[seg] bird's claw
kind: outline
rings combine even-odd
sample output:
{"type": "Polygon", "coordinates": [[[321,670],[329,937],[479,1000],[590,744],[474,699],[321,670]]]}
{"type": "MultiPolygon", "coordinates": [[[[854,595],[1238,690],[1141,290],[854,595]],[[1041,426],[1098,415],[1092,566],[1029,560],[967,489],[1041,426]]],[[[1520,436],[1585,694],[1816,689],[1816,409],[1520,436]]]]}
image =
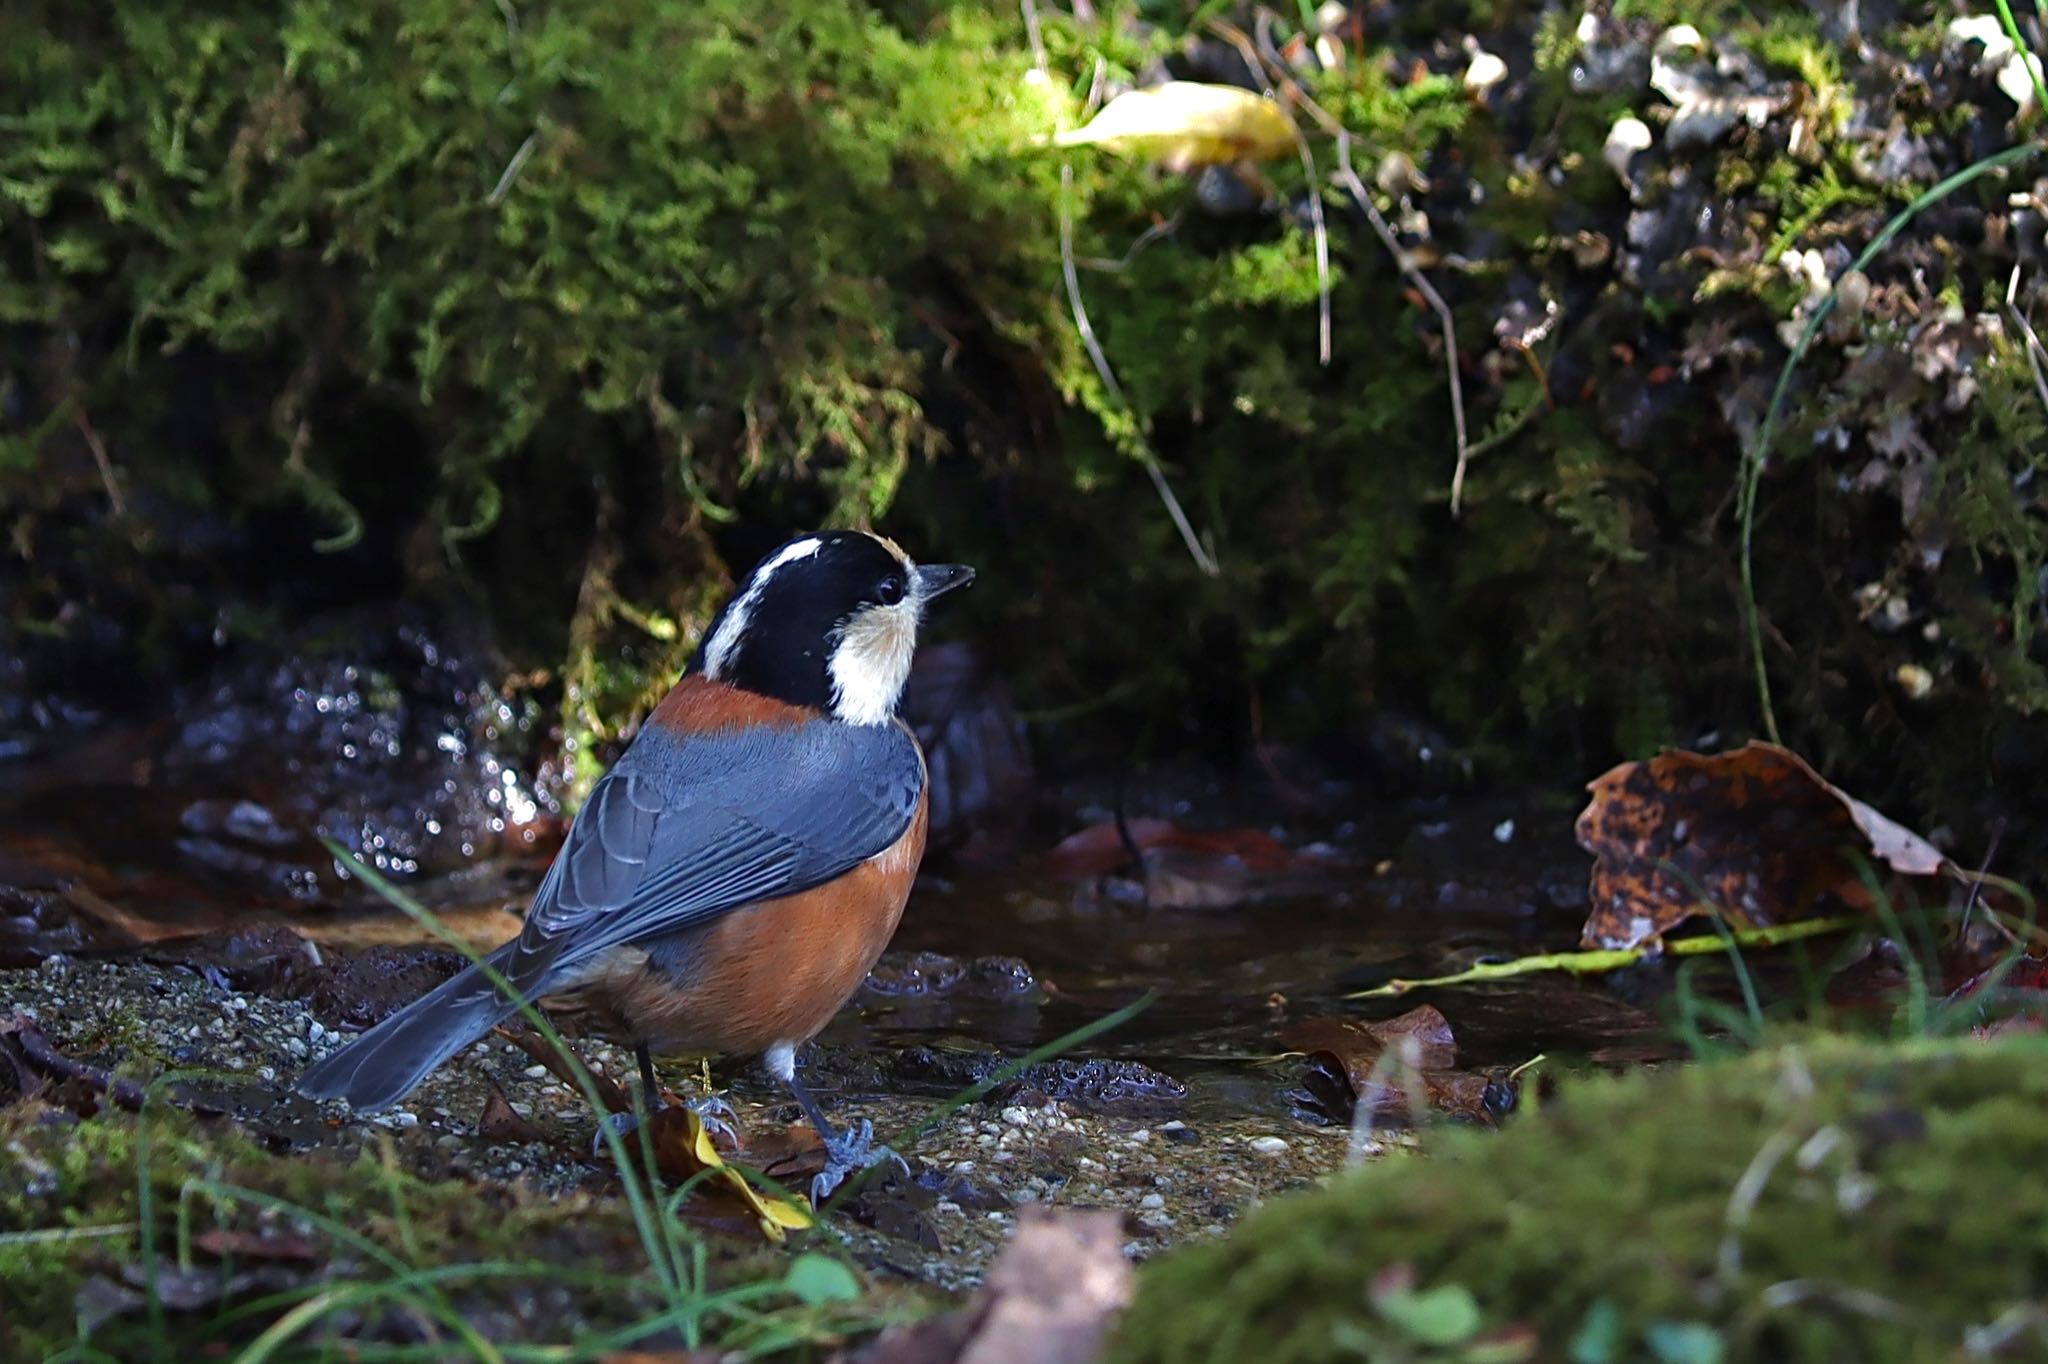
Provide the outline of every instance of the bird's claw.
{"type": "Polygon", "coordinates": [[[911,1169],[903,1157],[887,1145],[874,1143],[872,1121],[862,1118],[857,1129],[851,1126],[822,1140],[827,1159],[825,1167],[814,1179],[811,1186],[811,1196],[814,1206],[822,1206],[836,1187],[851,1175],[885,1161],[893,1161],[907,1177],[911,1169]]]}
{"type": "Polygon", "coordinates": [[[737,1117],[736,1111],[726,1099],[717,1095],[708,1095],[695,1099],[686,1101],[685,1106],[696,1115],[706,1131],[715,1137],[723,1137],[737,1143],[739,1135],[735,1125],[737,1117]]]}
{"type": "Polygon", "coordinates": [[[606,1148],[608,1135],[614,1135],[623,1140],[639,1128],[639,1119],[634,1112],[612,1112],[600,1119],[592,1138],[592,1153],[594,1157],[603,1155],[606,1148]]]}
{"type": "MultiPolygon", "coordinates": [[[[720,1096],[711,1095],[684,1101],[683,1106],[695,1114],[706,1131],[715,1138],[722,1137],[737,1144],[736,1111],[728,1101],[720,1096]]],[[[635,1112],[621,1112],[609,1113],[601,1119],[592,1141],[593,1156],[603,1155],[608,1132],[624,1139],[639,1128],[639,1118],[635,1112]]]]}

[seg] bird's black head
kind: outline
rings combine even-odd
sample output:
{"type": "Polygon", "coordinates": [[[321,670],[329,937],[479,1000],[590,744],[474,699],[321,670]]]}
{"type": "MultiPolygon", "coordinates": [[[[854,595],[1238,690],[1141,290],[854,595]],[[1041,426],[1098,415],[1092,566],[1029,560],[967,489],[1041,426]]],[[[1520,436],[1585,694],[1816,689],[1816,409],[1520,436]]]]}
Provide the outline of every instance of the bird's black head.
{"type": "Polygon", "coordinates": [[[973,569],[957,565],[916,566],[892,541],[862,532],[816,532],[793,539],[760,561],[710,625],[692,667],[707,677],[779,699],[824,710],[849,723],[881,724],[893,717],[908,677],[923,610],[934,597],[973,580],[973,569]]]}

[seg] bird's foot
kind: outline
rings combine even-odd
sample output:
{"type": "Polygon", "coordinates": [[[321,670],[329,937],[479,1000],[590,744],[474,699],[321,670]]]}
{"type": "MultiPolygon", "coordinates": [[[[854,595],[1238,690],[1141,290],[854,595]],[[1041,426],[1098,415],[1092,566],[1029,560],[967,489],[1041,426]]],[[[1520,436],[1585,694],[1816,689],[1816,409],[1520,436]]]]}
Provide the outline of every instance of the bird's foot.
{"type": "Polygon", "coordinates": [[[592,1137],[592,1155],[599,1158],[605,1153],[608,1135],[615,1135],[623,1140],[637,1130],[640,1124],[638,1116],[632,1112],[615,1112],[604,1115],[600,1120],[592,1137]]]}
{"type": "Polygon", "coordinates": [[[739,1136],[736,1126],[737,1112],[724,1097],[717,1095],[706,1095],[685,1101],[685,1106],[696,1115],[703,1126],[714,1138],[722,1137],[738,1145],[739,1136]]]}
{"type": "Polygon", "coordinates": [[[811,1196],[814,1206],[822,1206],[834,1189],[851,1175],[885,1161],[892,1161],[908,1176],[908,1163],[888,1145],[874,1143],[872,1121],[863,1118],[856,1129],[850,1126],[836,1133],[822,1136],[827,1159],[825,1167],[812,1181],[811,1196]]]}
{"type": "MultiPolygon", "coordinates": [[[[737,1115],[730,1103],[721,1096],[709,1095],[685,1101],[682,1105],[696,1115],[703,1126],[715,1139],[723,1138],[737,1146],[739,1139],[735,1122],[737,1115]]],[[[601,1119],[592,1141],[593,1156],[600,1156],[604,1153],[608,1133],[614,1133],[622,1139],[639,1129],[640,1120],[636,1112],[613,1112],[601,1119]]]]}

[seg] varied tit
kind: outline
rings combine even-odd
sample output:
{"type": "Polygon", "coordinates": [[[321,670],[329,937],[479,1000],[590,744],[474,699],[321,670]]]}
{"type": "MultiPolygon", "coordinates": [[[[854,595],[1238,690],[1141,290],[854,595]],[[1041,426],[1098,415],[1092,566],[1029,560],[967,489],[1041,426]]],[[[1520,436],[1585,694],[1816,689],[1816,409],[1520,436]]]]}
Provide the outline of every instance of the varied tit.
{"type": "MultiPolygon", "coordinates": [[[[520,936],[490,955],[489,964],[527,999],[580,991],[633,1037],[650,1112],[658,1095],[650,1049],[761,1055],[823,1137],[828,1163],[812,1189],[819,1199],[848,1174],[892,1153],[872,1145],[871,1124],[839,1134],[796,1075],[796,1049],[822,1029],[861,983],[896,929],[925,847],[929,801],[924,754],[897,714],[923,614],[934,599],[974,578],[964,565],[917,566],[892,541],[860,532],[826,532],[797,537],[764,558],[714,619],[693,662],[613,768],[597,782],[537,892],[520,936]]],[[[357,1111],[373,1111],[399,1100],[435,1068],[517,1009],[474,964],[304,1073],[297,1088],[313,1098],[346,1098],[357,1111]]]]}

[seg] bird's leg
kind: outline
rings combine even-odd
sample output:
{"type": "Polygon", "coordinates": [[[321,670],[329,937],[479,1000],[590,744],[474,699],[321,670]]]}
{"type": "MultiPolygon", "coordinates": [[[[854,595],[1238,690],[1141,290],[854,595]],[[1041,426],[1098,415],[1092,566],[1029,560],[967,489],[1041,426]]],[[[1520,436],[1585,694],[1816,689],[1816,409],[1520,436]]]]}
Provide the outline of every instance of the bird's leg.
{"type": "MultiPolygon", "coordinates": [[[[684,1105],[697,1115],[707,1131],[738,1141],[732,1120],[737,1116],[730,1103],[720,1096],[707,1095],[693,1100],[687,1100],[684,1105]]],[[[662,1101],[663,1089],[657,1076],[650,1047],[646,1041],[640,1040],[634,1045],[639,1072],[641,1099],[640,1109],[650,1121],[666,1106],[662,1101]]],[[[640,1119],[634,1112],[607,1114],[593,1140],[594,1153],[602,1148],[606,1129],[625,1135],[638,1127],[640,1119]]]]}
{"type": "Polygon", "coordinates": [[[825,1169],[814,1178],[810,1192],[814,1206],[822,1206],[833,1190],[850,1175],[886,1160],[893,1161],[908,1176],[908,1163],[888,1145],[874,1143],[872,1122],[864,1117],[857,1128],[835,1129],[809,1091],[795,1076],[792,1065],[791,1072],[782,1078],[821,1139],[827,1158],[825,1169]]]}

